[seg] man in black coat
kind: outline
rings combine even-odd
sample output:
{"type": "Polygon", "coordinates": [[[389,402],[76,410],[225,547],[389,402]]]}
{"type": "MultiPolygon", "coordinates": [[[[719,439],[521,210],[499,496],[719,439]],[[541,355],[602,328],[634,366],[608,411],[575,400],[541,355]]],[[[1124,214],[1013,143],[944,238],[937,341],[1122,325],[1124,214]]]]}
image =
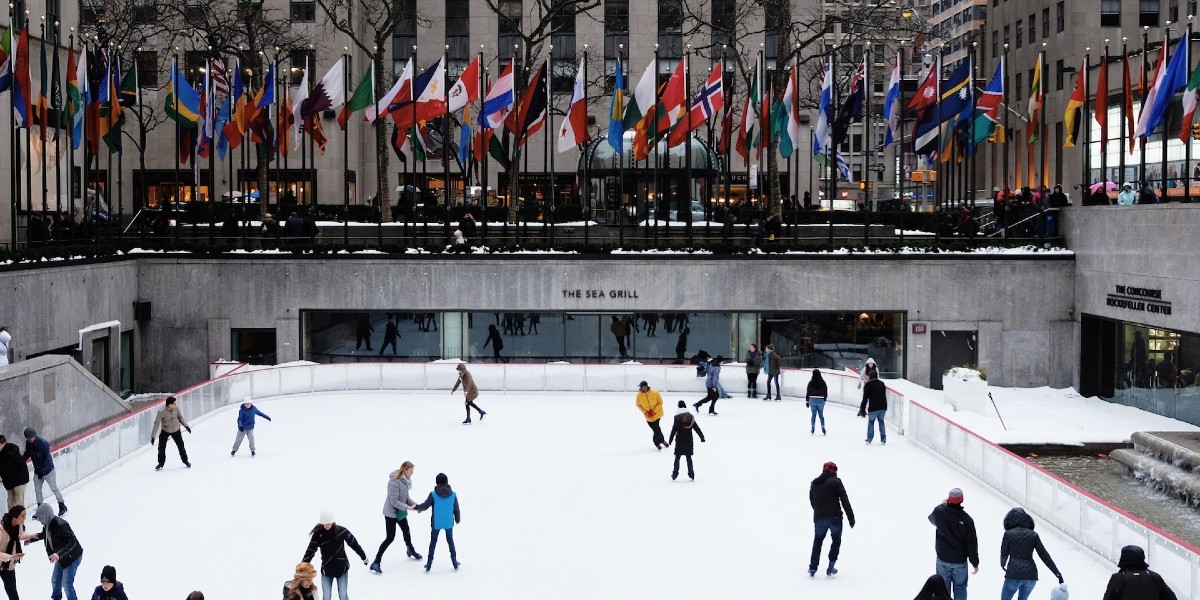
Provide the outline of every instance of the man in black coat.
{"type": "Polygon", "coordinates": [[[815,533],[808,572],[811,578],[816,574],[819,564],[820,555],[826,533],[831,535],[831,545],[826,575],[831,577],[837,574],[835,563],[839,556],[841,541],[843,516],[842,509],[844,508],[846,517],[851,528],[855,526],[855,517],[842,481],[837,476],[837,465],[832,462],[827,462],[823,465],[822,474],[812,481],[809,494],[814,516],[815,533]]]}
{"type": "Polygon", "coordinates": [[[24,505],[25,488],[29,481],[29,472],[19,447],[15,444],[8,442],[5,436],[0,435],[0,478],[7,492],[7,504],[8,510],[17,505],[24,505]]]}
{"type": "Polygon", "coordinates": [[[871,371],[867,382],[863,387],[863,398],[860,406],[859,417],[869,417],[866,440],[866,444],[871,444],[874,437],[874,425],[878,420],[881,443],[886,445],[886,437],[885,418],[887,407],[887,392],[885,384],[879,380],[877,371],[871,371]]]}
{"type": "Polygon", "coordinates": [[[52,598],[62,598],[64,587],[68,598],[76,598],[73,584],[76,572],[80,564],[83,550],[68,522],[60,517],[56,517],[49,503],[43,503],[38,508],[34,517],[43,527],[42,532],[37,534],[26,534],[24,538],[26,542],[43,541],[49,559],[53,566],[51,577],[52,598]]]}
{"type": "Polygon", "coordinates": [[[936,554],[936,572],[944,578],[948,591],[952,591],[955,600],[963,600],[967,599],[968,561],[973,567],[972,574],[977,573],[979,566],[978,543],[976,531],[973,520],[962,507],[963,493],[961,489],[955,488],[950,491],[946,500],[933,509],[928,519],[936,528],[935,546],[936,554]]]}

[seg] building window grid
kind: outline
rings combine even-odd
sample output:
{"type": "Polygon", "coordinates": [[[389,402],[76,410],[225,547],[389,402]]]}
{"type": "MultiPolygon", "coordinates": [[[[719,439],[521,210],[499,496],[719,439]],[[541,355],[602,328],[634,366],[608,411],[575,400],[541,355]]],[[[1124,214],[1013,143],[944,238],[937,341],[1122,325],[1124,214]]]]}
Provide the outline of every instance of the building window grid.
{"type": "Polygon", "coordinates": [[[1019,49],[1023,44],[1023,21],[1018,20],[1015,25],[1015,47],[1019,49]]]}
{"type": "Polygon", "coordinates": [[[292,22],[315,22],[316,10],[315,12],[316,5],[314,0],[291,0],[290,5],[290,13],[292,22]]]}
{"type": "Polygon", "coordinates": [[[1160,0],[1139,0],[1139,27],[1155,27],[1159,26],[1160,10],[1160,0]]]}
{"type": "Polygon", "coordinates": [[[157,88],[159,76],[158,69],[158,52],[153,50],[137,51],[135,62],[139,86],[145,88],[157,88]]]}
{"type": "Polygon", "coordinates": [[[1047,7],[1042,10],[1042,38],[1045,39],[1049,37],[1050,31],[1050,9],[1047,7]]]}
{"type": "Polygon", "coordinates": [[[1065,70],[1064,60],[1058,59],[1056,62],[1056,90],[1059,91],[1063,90],[1066,68],[1065,70]]]}
{"type": "MultiPolygon", "coordinates": [[[[1121,0],[1101,0],[1100,7],[1100,23],[1101,27],[1121,27],[1121,0]]],[[[1060,2],[1057,6],[1060,24],[1059,31],[1063,29],[1064,12],[1065,10],[1064,3],[1060,2]]]]}
{"type": "Polygon", "coordinates": [[[1029,38],[1031,43],[1035,40],[1037,36],[1036,29],[1036,15],[1029,15],[1028,20],[1029,38]]]}
{"type": "Polygon", "coordinates": [[[1168,20],[1174,23],[1179,21],[1179,0],[1168,0],[1168,20]]]}

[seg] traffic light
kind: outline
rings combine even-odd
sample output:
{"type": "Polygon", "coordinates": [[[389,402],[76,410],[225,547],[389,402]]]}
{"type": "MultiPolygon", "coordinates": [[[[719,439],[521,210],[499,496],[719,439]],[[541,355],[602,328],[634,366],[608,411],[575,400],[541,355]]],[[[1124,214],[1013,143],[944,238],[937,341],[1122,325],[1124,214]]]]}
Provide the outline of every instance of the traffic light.
{"type": "Polygon", "coordinates": [[[1193,139],[1200,140],[1200,121],[1193,124],[1192,131],[1193,139]]]}

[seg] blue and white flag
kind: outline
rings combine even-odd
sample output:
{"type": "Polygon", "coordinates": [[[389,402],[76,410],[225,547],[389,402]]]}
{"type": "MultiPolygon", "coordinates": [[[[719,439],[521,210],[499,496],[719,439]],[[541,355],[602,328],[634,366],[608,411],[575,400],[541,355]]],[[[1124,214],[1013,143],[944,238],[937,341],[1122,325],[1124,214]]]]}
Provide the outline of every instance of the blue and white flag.
{"type": "Polygon", "coordinates": [[[887,126],[884,148],[897,139],[899,131],[900,111],[900,57],[898,53],[885,97],[883,111],[883,116],[887,126]]]}

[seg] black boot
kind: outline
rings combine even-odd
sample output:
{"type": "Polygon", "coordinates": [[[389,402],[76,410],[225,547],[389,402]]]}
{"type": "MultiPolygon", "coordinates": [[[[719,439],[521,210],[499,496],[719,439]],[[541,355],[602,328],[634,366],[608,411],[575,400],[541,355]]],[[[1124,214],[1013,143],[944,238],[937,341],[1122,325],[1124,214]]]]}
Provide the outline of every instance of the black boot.
{"type": "Polygon", "coordinates": [[[411,546],[407,550],[407,556],[415,560],[421,560],[423,557],[418,553],[411,546]]]}

